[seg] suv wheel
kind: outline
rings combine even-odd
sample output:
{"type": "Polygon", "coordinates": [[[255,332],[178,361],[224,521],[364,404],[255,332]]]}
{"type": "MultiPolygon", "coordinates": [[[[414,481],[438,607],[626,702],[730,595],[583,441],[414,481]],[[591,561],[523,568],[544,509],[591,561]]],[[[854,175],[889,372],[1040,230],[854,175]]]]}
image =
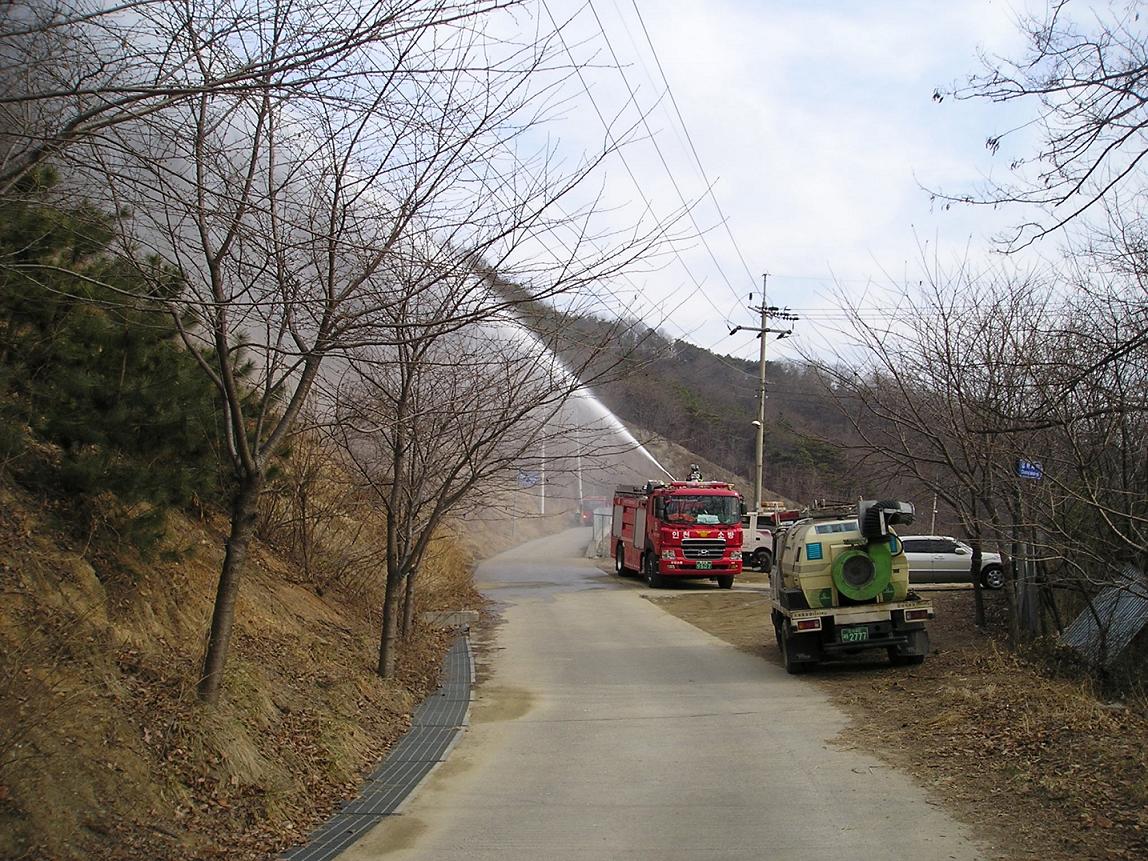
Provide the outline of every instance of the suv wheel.
{"type": "Polygon", "coordinates": [[[998,566],[992,566],[982,571],[982,585],[987,588],[995,590],[1001,589],[1004,584],[1004,573],[1002,568],[998,566]]]}

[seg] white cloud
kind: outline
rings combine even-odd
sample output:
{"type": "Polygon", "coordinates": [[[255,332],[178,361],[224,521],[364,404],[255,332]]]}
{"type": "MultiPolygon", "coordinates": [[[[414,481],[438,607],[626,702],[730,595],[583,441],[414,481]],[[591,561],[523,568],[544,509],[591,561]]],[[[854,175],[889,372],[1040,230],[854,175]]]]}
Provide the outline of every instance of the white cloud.
{"type": "MultiPolygon", "coordinates": [[[[702,200],[695,213],[721,269],[698,242],[681,254],[693,277],[705,282],[709,298],[694,297],[672,319],[667,329],[713,349],[732,350],[740,342],[727,336],[723,316],[749,324],[744,295],[760,289],[760,272],[772,272],[771,301],[799,308],[819,305],[832,271],[847,284],[903,271],[917,259],[920,242],[955,251],[977,247],[1016,217],[1012,213],[936,207],[920,185],[967,191],[989,171],[1001,171],[1008,154],[989,155],[984,138],[1017,123],[1013,110],[987,104],[931,100],[932,91],[979,70],[978,51],[1016,55],[1021,43],[1014,24],[1018,13],[1008,4],[986,0],[958,2],[738,2],[638,1],[638,5],[675,99],[746,264],[742,264],[710,200],[702,200]]],[[[593,3],[626,76],[609,67],[584,71],[600,111],[638,122],[625,82],[636,89],[661,153],[646,139],[625,148],[627,167],[616,159],[608,166],[605,198],[619,224],[639,217],[648,199],[662,216],[681,205],[670,174],[690,200],[706,192],[668,98],[654,106],[664,87],[633,6],[625,0],[593,3]]],[[[576,102],[559,128],[565,152],[600,145],[603,128],[585,94],[572,93],[576,102]]],[[[577,13],[570,41],[580,59],[595,56],[599,67],[613,62],[589,7],[570,0],[569,14],[577,13]]],[[[690,275],[677,263],[640,280],[651,304],[690,283],[690,275]]],[[[757,354],[752,341],[737,352],[748,357],[757,354]]]]}

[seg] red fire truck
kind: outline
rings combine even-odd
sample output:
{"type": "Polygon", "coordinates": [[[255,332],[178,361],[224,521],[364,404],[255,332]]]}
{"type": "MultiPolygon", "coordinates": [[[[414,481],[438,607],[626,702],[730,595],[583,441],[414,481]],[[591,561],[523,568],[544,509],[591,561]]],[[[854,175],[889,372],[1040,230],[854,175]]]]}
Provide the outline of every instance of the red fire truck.
{"type": "Polygon", "coordinates": [[[668,578],[713,578],[721,588],[729,589],[742,569],[741,551],[742,543],[741,513],[744,507],[742,498],[730,484],[724,482],[674,481],[669,483],[648,482],[643,487],[619,487],[615,493],[613,502],[612,541],[617,575],[640,573],[651,587],[660,588],[668,578]]]}
{"type": "Polygon", "coordinates": [[[601,508],[606,508],[608,504],[607,496],[587,496],[582,499],[578,518],[579,524],[583,526],[593,524],[595,510],[601,508]]]}

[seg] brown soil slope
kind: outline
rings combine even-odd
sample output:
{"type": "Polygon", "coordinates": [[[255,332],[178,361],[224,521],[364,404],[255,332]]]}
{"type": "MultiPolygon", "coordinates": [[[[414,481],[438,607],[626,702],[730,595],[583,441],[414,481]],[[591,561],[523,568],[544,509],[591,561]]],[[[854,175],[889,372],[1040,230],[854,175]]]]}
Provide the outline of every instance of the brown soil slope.
{"type": "MultiPolygon", "coordinates": [[[[385,683],[372,673],[377,649],[378,595],[318,596],[265,547],[256,545],[241,591],[222,705],[211,709],[199,703],[194,690],[225,535],[222,522],[178,521],[154,560],[74,543],[52,521],[53,515],[8,485],[0,488],[0,857],[22,859],[172,859],[261,857],[299,841],[359,779],[406,728],[412,708],[434,683],[447,635],[420,627],[404,650],[399,678],[385,683]]],[[[422,609],[453,609],[472,599],[469,559],[456,549],[440,553],[421,580],[422,609]]]]}

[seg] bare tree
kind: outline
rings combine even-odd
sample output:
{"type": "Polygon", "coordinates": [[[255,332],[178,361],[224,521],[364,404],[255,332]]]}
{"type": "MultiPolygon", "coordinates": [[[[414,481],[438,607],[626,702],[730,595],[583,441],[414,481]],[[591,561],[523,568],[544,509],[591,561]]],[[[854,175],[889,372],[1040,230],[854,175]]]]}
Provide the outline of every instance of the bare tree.
{"type": "Polygon", "coordinates": [[[1133,277],[1079,265],[1080,258],[1069,258],[1060,269],[1022,275],[1013,272],[979,273],[965,268],[950,276],[934,272],[923,294],[904,297],[899,319],[885,327],[871,325],[856,306],[851,331],[855,351],[821,367],[842,411],[850,416],[855,436],[852,448],[874,472],[895,477],[935,494],[949,505],[972,540],[992,540],[1018,565],[1010,628],[1013,638],[1062,625],[1064,610],[1079,611],[1099,589],[1121,584],[1125,565],[1145,566],[1148,494],[1144,489],[1146,461],[1145,349],[1134,345],[1133,334],[1142,331],[1146,311],[1142,288],[1133,277]],[[1018,475],[1018,460],[1040,462],[1044,476],[1037,482],[1018,475]]]}
{"type": "Polygon", "coordinates": [[[986,72],[971,76],[963,85],[933,94],[936,102],[949,95],[959,99],[977,99],[1033,106],[1034,118],[985,141],[994,155],[1035,126],[1040,131],[1039,149],[1014,156],[1010,164],[1012,179],[969,192],[937,192],[938,196],[949,201],[996,206],[1006,202],[1031,205],[1040,215],[1020,224],[1005,240],[1006,248],[1022,248],[1097,210],[1099,204],[1118,193],[1140,194],[1148,146],[1148,35],[1137,3],[1113,2],[1107,5],[1081,7],[1085,23],[1073,18],[1074,5],[1066,0],[1054,0],[1038,15],[1024,15],[1019,23],[1028,44],[1022,56],[1014,58],[981,57],[986,72]]]}
{"type": "MultiPolygon", "coordinates": [[[[602,378],[612,366],[600,364],[604,344],[585,345],[584,360],[575,368],[565,366],[551,346],[518,321],[512,306],[525,301],[500,280],[488,277],[489,261],[477,268],[471,255],[450,255],[450,249],[438,246],[392,257],[391,277],[407,287],[401,299],[386,308],[397,336],[395,344],[364,349],[348,367],[337,392],[332,427],[352,469],[386,513],[386,584],[377,672],[386,678],[394,673],[398,635],[411,627],[417,574],[428,547],[447,517],[470,507],[485,505],[512,485],[516,467],[546,452],[547,470],[591,456],[590,446],[580,448],[574,438],[594,425],[593,417],[576,415],[578,401],[584,395],[583,378],[602,378]]],[[[576,244],[567,248],[568,260],[545,287],[550,294],[560,291],[570,301],[578,284],[599,278],[618,263],[614,253],[584,255],[576,244]]],[[[621,330],[615,325],[603,337],[610,341],[621,330]]]]}
{"type": "Polygon", "coordinates": [[[463,0],[428,3],[415,0],[349,0],[255,3],[178,3],[171,0],[124,0],[115,4],[91,0],[48,0],[42,3],[6,3],[0,11],[0,141],[0,193],[10,193],[23,176],[77,144],[99,139],[116,127],[189,104],[206,95],[241,99],[266,96],[278,101],[311,94],[316,87],[345,76],[349,65],[382,80],[390,70],[360,65],[375,46],[386,45],[439,26],[463,25],[492,11],[515,4],[515,0],[463,0]]]}
{"type": "Polygon", "coordinates": [[[835,362],[818,362],[832,396],[853,427],[853,440],[847,443],[873,480],[883,475],[889,489],[907,493],[923,489],[941,499],[955,515],[974,547],[970,576],[977,590],[978,623],[983,623],[979,589],[981,544],[984,539],[1007,548],[1019,516],[1015,503],[1013,466],[1029,441],[1022,433],[1002,434],[1024,407],[1032,389],[1030,353],[1042,336],[1033,323],[1041,319],[1048,294],[1040,278],[976,272],[965,265],[950,276],[934,269],[919,295],[902,297],[897,317],[885,326],[868,321],[860,307],[845,303],[851,322],[843,350],[835,362]]]}
{"type": "Polygon", "coordinates": [[[462,330],[524,300],[488,290],[436,306],[443,280],[487,261],[499,267],[511,257],[530,284],[530,302],[573,293],[641,258],[668,237],[661,224],[600,245],[591,224],[596,202],[557,207],[594,172],[605,152],[562,167],[533,133],[552,106],[550,93],[570,70],[549,67],[554,38],[543,33],[520,43],[487,35],[484,17],[502,3],[399,2],[361,6],[349,0],[335,3],[181,6],[158,2],[34,22],[25,30],[61,49],[58,35],[79,26],[96,50],[94,71],[80,63],[70,74],[93,85],[80,91],[98,110],[88,126],[89,107],[49,88],[10,103],[33,111],[21,128],[40,143],[12,149],[14,176],[49,157],[66,166],[72,188],[124,214],[120,251],[157,280],[177,269],[183,290],[160,292],[191,353],[221,393],[228,453],[235,477],[231,522],[199,687],[202,699],[217,702],[232,631],[236,598],[268,473],[324,372],[335,377],[376,350],[403,349],[413,340],[407,328],[430,324],[439,334],[462,330]],[[570,254],[549,254],[549,235],[565,224],[577,238],[570,254]],[[46,113],[47,130],[37,126],[43,106],[61,107],[84,120],[77,126],[46,113]],[[424,299],[437,310],[412,324],[403,309],[424,299]],[[152,85],[132,82],[151,73],[152,85]]]}

